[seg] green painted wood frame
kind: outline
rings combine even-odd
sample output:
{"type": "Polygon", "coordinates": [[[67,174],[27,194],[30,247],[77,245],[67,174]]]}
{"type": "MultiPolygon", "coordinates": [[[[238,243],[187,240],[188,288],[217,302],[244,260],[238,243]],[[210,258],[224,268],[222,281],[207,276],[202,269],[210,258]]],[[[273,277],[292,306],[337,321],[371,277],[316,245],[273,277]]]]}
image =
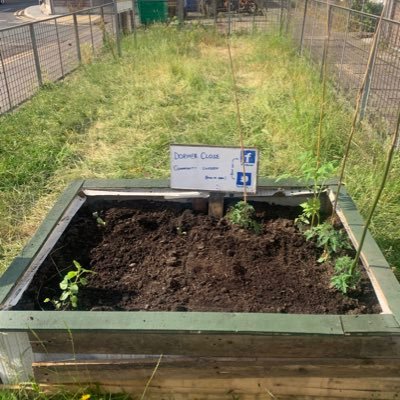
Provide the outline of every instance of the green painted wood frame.
{"type": "MultiPolygon", "coordinates": [[[[363,254],[385,297],[392,313],[376,315],[311,315],[247,313],[177,312],[104,312],[69,311],[58,312],[54,311],[0,311],[0,332],[44,332],[49,331],[94,332],[169,333],[186,334],[201,333],[205,334],[288,335],[324,335],[345,336],[352,335],[375,336],[385,336],[400,335],[400,286],[378,246],[369,233],[364,246],[363,254]]],[[[147,189],[166,189],[170,186],[168,180],[80,180],[72,183],[63,193],[33,237],[3,275],[0,279],[0,305],[10,292],[10,291],[26,270],[46,239],[60,220],[65,210],[75,197],[87,189],[111,190],[147,189]]],[[[349,195],[343,190],[340,196],[339,205],[356,242],[360,239],[364,224],[362,219],[349,195]]],[[[278,182],[267,179],[260,179],[258,188],[299,188],[304,186],[295,181],[286,181],[278,182]]]]}

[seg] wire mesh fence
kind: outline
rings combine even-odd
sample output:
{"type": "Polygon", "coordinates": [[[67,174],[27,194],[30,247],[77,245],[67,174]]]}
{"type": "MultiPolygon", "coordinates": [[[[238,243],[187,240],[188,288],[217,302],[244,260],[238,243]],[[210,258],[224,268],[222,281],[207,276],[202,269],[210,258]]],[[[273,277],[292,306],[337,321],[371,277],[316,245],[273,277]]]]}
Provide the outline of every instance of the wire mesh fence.
{"type": "MultiPolygon", "coordinates": [[[[212,27],[224,34],[258,31],[288,33],[298,47],[301,54],[307,57],[322,69],[322,61],[326,55],[329,76],[353,104],[366,71],[373,35],[377,25],[378,17],[345,7],[315,0],[119,0],[118,2],[103,5],[17,27],[0,30],[0,114],[14,108],[30,97],[44,83],[60,79],[78,67],[83,60],[99,54],[110,41],[116,44],[116,52],[120,53],[119,39],[122,32],[132,32],[139,24],[146,25],[155,22],[163,23],[169,21],[185,24],[198,23],[212,27]],[[123,12],[117,7],[122,4],[123,12]]],[[[372,56],[372,62],[368,70],[365,90],[362,100],[360,114],[381,127],[394,126],[400,106],[400,22],[384,18],[376,49],[372,56]]]]}
{"type": "Polygon", "coordinates": [[[119,31],[118,13],[114,3],[100,6],[40,21],[0,30],[0,114],[12,109],[31,97],[41,85],[61,79],[74,70],[81,64],[83,57],[90,57],[103,51],[105,42],[112,38],[114,43],[118,45],[119,31]]]}
{"type": "Polygon", "coordinates": [[[374,34],[379,17],[333,4],[328,4],[318,0],[298,0],[295,7],[292,11],[290,31],[302,54],[306,56],[322,67],[323,58],[326,53],[328,73],[339,90],[354,104],[365,74],[367,74],[365,88],[360,107],[360,118],[366,118],[377,127],[384,129],[393,127],[396,122],[400,107],[400,22],[384,18],[377,42],[376,48],[372,55],[372,61],[367,69],[374,34]]]}
{"type": "MultiPolygon", "coordinates": [[[[288,0],[278,0],[274,1],[268,0],[200,0],[198,1],[187,2],[186,8],[182,11],[182,19],[189,23],[194,20],[200,22],[205,25],[214,26],[218,32],[225,34],[245,32],[251,32],[260,31],[265,32],[286,31],[287,25],[287,8],[288,0]]],[[[178,10],[177,15],[179,19],[179,7],[182,4],[178,1],[177,6],[178,10]]]]}

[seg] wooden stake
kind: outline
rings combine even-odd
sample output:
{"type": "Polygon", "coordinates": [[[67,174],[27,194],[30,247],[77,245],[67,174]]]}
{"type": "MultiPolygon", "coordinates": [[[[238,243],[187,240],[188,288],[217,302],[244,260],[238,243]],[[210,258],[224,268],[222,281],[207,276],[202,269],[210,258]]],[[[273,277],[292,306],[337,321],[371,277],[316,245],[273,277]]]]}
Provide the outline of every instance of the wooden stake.
{"type": "Polygon", "coordinates": [[[208,214],[213,217],[218,218],[222,218],[224,214],[224,193],[218,192],[214,192],[210,194],[208,210],[208,214]]]}

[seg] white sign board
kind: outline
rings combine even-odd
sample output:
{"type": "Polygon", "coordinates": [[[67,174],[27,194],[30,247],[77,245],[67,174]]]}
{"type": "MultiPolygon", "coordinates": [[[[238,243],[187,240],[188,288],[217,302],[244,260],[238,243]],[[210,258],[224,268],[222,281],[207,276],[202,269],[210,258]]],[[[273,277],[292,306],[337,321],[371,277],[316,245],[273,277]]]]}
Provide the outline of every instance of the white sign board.
{"type": "Polygon", "coordinates": [[[254,193],[257,187],[258,157],[258,150],[254,148],[245,148],[243,156],[241,148],[233,147],[219,147],[196,145],[189,146],[185,145],[170,145],[171,171],[171,188],[180,189],[190,189],[210,191],[235,192],[243,192],[245,185],[247,192],[254,193]]]}

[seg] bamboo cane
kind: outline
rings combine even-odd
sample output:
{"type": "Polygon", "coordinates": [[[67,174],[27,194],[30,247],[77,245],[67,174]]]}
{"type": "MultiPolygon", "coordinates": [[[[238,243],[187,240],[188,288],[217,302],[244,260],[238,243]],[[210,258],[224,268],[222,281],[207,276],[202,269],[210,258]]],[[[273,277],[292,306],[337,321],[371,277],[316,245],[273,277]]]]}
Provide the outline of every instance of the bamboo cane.
{"type": "Polygon", "coordinates": [[[367,232],[373,216],[375,210],[385,186],[390,170],[391,165],[393,158],[394,153],[399,139],[400,121],[400,113],[399,113],[396,126],[391,145],[389,149],[386,163],[382,180],[379,188],[370,211],[359,243],[356,255],[349,272],[352,275],[355,269],[358,264],[360,256],[367,232]]]}
{"type": "Polygon", "coordinates": [[[244,161],[243,156],[244,158],[244,138],[241,120],[240,105],[237,92],[237,88],[236,79],[233,60],[230,43],[230,38],[228,35],[227,41],[227,45],[230,63],[230,67],[231,71],[233,87],[234,96],[236,108],[236,114],[237,124],[239,135],[240,144],[241,152],[241,158],[243,177],[243,201],[247,204],[247,193],[246,174],[246,170],[244,161]]]}

